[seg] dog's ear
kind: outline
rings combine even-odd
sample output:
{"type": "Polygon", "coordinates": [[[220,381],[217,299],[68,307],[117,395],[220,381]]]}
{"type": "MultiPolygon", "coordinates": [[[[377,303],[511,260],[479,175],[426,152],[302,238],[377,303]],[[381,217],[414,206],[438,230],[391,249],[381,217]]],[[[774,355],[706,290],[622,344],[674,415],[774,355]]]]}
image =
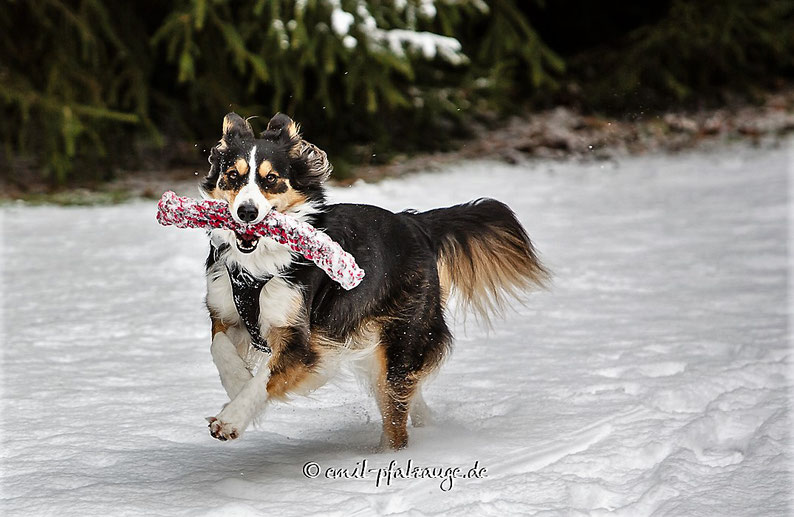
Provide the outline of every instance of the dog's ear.
{"type": "Polygon", "coordinates": [[[309,186],[313,184],[318,185],[327,180],[330,176],[333,168],[327,157],[325,152],[309,142],[300,139],[289,151],[291,167],[294,172],[294,177],[293,182],[299,187],[309,186]]]}
{"type": "Polygon", "coordinates": [[[292,183],[297,187],[307,187],[313,184],[318,185],[328,179],[332,171],[332,167],[325,152],[303,139],[300,133],[300,126],[285,114],[278,113],[272,117],[268,125],[266,131],[261,134],[263,138],[286,145],[292,171],[292,183]]]}
{"type": "Polygon", "coordinates": [[[223,135],[222,140],[229,142],[235,139],[239,139],[250,140],[254,139],[254,133],[249,123],[239,115],[233,112],[231,112],[224,117],[223,124],[223,135]]]}
{"type": "Polygon", "coordinates": [[[261,137],[273,141],[280,141],[285,143],[292,140],[296,140],[300,138],[300,126],[288,116],[281,113],[276,113],[268,123],[266,131],[261,134],[261,137]]]}

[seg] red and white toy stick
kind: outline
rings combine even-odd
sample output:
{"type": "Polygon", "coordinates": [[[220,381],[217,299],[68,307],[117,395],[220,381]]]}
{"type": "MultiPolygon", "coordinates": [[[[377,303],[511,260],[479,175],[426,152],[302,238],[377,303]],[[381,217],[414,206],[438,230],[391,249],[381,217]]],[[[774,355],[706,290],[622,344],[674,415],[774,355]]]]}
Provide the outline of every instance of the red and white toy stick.
{"type": "Polygon", "coordinates": [[[223,229],[232,230],[240,234],[259,237],[269,237],[299,253],[322,269],[345,289],[349,290],[357,286],[362,280],[365,273],[356,263],[354,257],[345,251],[326,234],[311,225],[271,209],[262,222],[255,225],[247,225],[239,224],[233,219],[227,202],[219,200],[204,200],[200,201],[190,198],[177,196],[173,191],[164,192],[158,204],[157,221],[164,226],[173,225],[180,228],[223,229]]]}

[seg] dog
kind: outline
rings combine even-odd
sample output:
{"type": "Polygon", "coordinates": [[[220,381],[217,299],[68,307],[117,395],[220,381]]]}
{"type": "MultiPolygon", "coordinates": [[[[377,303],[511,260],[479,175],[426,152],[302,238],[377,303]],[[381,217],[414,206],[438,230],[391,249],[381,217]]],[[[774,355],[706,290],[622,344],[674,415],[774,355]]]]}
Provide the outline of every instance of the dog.
{"type": "Polygon", "coordinates": [[[287,115],[276,113],[258,139],[247,120],[232,112],[224,117],[222,138],[209,154],[210,170],[199,186],[204,198],[226,200],[237,223],[257,224],[273,209],[321,228],[354,257],[367,276],[353,290],[346,291],[317,267],[269,238],[251,238],[222,228],[210,231],[210,252],[206,264],[207,304],[212,326],[211,354],[229,401],[215,417],[208,418],[211,437],[224,441],[238,439],[270,400],[284,400],[294,394],[304,394],[326,383],[344,362],[350,362],[372,388],[382,417],[381,448],[398,450],[408,445],[407,423],[409,415],[413,426],[425,425],[431,415],[422,395],[422,384],[437,370],[450,349],[452,337],[445,319],[445,309],[451,293],[457,292],[461,303],[485,318],[529,287],[543,287],[549,276],[524,229],[507,205],[492,199],[481,199],[464,204],[422,212],[410,211],[395,213],[373,206],[354,204],[327,204],[323,185],[333,171],[325,152],[302,138],[298,125],[287,115]],[[245,272],[248,288],[235,291],[232,271],[245,272]]]}

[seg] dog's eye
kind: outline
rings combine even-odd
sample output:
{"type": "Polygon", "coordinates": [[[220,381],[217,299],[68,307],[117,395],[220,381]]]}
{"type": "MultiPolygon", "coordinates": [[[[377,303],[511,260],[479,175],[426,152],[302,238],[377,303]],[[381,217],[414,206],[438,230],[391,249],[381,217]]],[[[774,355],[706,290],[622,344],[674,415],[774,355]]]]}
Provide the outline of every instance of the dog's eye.
{"type": "Polygon", "coordinates": [[[228,178],[229,180],[233,180],[237,179],[238,175],[238,173],[236,170],[232,170],[227,172],[228,178]]]}
{"type": "Polygon", "coordinates": [[[277,179],[277,176],[273,174],[268,174],[265,179],[268,184],[271,185],[275,183],[277,179]]]}

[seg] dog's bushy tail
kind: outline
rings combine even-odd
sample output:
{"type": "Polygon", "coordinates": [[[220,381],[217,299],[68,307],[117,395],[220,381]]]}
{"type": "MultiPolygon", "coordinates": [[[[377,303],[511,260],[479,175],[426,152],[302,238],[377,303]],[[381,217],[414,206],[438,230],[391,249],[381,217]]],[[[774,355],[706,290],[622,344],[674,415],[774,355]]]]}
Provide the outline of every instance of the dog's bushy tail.
{"type": "Polygon", "coordinates": [[[518,299],[523,291],[533,287],[545,287],[550,278],[550,273],[541,263],[530,239],[510,208],[498,200],[484,198],[463,204],[416,214],[425,231],[429,234],[435,248],[442,294],[445,298],[452,292],[457,292],[465,310],[470,308],[486,322],[490,322],[489,315],[502,313],[508,298],[518,299]]]}

